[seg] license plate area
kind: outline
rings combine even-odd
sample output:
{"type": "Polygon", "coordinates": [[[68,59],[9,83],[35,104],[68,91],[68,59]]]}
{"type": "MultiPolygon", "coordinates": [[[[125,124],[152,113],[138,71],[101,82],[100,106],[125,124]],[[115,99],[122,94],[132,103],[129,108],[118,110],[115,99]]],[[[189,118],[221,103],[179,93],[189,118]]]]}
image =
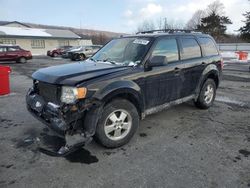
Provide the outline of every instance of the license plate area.
{"type": "Polygon", "coordinates": [[[29,102],[31,109],[35,110],[35,111],[40,113],[42,112],[44,108],[46,103],[45,102],[43,99],[43,98],[38,95],[31,95],[29,98],[28,104],[29,102]]]}

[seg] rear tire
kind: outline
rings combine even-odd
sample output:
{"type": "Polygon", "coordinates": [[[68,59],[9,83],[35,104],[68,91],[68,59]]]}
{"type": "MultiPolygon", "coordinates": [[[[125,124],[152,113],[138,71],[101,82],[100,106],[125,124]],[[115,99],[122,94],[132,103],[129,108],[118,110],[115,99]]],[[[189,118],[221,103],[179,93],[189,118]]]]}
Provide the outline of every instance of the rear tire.
{"type": "Polygon", "coordinates": [[[198,98],[195,102],[195,104],[198,108],[202,109],[206,109],[210,108],[213,104],[216,94],[216,85],[214,80],[212,79],[207,79],[204,83],[202,87],[198,98]]]}
{"type": "Polygon", "coordinates": [[[27,59],[24,57],[20,57],[17,61],[17,63],[27,63],[27,59]]]}
{"type": "Polygon", "coordinates": [[[139,125],[139,116],[136,108],[133,104],[128,101],[124,99],[116,99],[104,106],[103,112],[99,121],[97,125],[95,137],[98,142],[102,145],[108,148],[114,148],[119,147],[128,143],[135,133],[139,125]]]}
{"type": "Polygon", "coordinates": [[[52,57],[58,57],[59,54],[55,52],[55,53],[52,54],[52,57]]]}

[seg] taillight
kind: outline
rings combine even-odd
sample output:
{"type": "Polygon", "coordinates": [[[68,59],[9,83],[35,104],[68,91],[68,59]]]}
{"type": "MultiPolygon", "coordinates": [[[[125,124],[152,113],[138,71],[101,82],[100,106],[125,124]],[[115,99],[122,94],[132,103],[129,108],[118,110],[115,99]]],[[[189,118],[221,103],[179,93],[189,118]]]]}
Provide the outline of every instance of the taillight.
{"type": "Polygon", "coordinates": [[[219,63],[222,70],[224,67],[224,62],[222,57],[219,63]]]}

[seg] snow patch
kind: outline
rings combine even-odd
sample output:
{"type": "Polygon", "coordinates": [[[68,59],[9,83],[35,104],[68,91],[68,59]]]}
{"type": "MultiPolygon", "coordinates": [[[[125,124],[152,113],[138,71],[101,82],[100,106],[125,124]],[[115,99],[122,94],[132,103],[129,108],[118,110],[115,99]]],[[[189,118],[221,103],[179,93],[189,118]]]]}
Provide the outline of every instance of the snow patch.
{"type": "Polygon", "coordinates": [[[0,27],[0,32],[2,32],[6,34],[6,35],[21,36],[36,36],[47,37],[51,37],[52,35],[48,33],[47,33],[45,29],[28,28],[13,27],[1,26],[0,27]]]}

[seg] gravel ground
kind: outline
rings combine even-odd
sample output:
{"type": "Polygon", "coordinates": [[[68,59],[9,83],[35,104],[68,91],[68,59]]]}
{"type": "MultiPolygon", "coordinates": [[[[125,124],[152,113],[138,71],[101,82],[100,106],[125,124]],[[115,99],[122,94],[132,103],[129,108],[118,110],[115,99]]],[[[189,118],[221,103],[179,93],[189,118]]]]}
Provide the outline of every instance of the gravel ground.
{"type": "Polygon", "coordinates": [[[179,105],[167,110],[148,117],[141,122],[139,130],[130,143],[123,147],[116,149],[105,149],[94,142],[65,158],[51,157],[39,152],[37,148],[38,143],[48,145],[60,143],[60,139],[49,134],[46,128],[26,111],[25,102],[25,94],[32,82],[30,78],[31,73],[39,68],[71,62],[63,59],[36,58],[25,64],[7,63],[12,67],[11,80],[11,95],[0,97],[0,187],[38,187],[143,187],[198,187],[233,187],[250,187],[250,73],[248,72],[249,64],[245,63],[225,63],[224,78],[218,90],[215,105],[208,110],[198,110],[191,102],[179,105]]]}

